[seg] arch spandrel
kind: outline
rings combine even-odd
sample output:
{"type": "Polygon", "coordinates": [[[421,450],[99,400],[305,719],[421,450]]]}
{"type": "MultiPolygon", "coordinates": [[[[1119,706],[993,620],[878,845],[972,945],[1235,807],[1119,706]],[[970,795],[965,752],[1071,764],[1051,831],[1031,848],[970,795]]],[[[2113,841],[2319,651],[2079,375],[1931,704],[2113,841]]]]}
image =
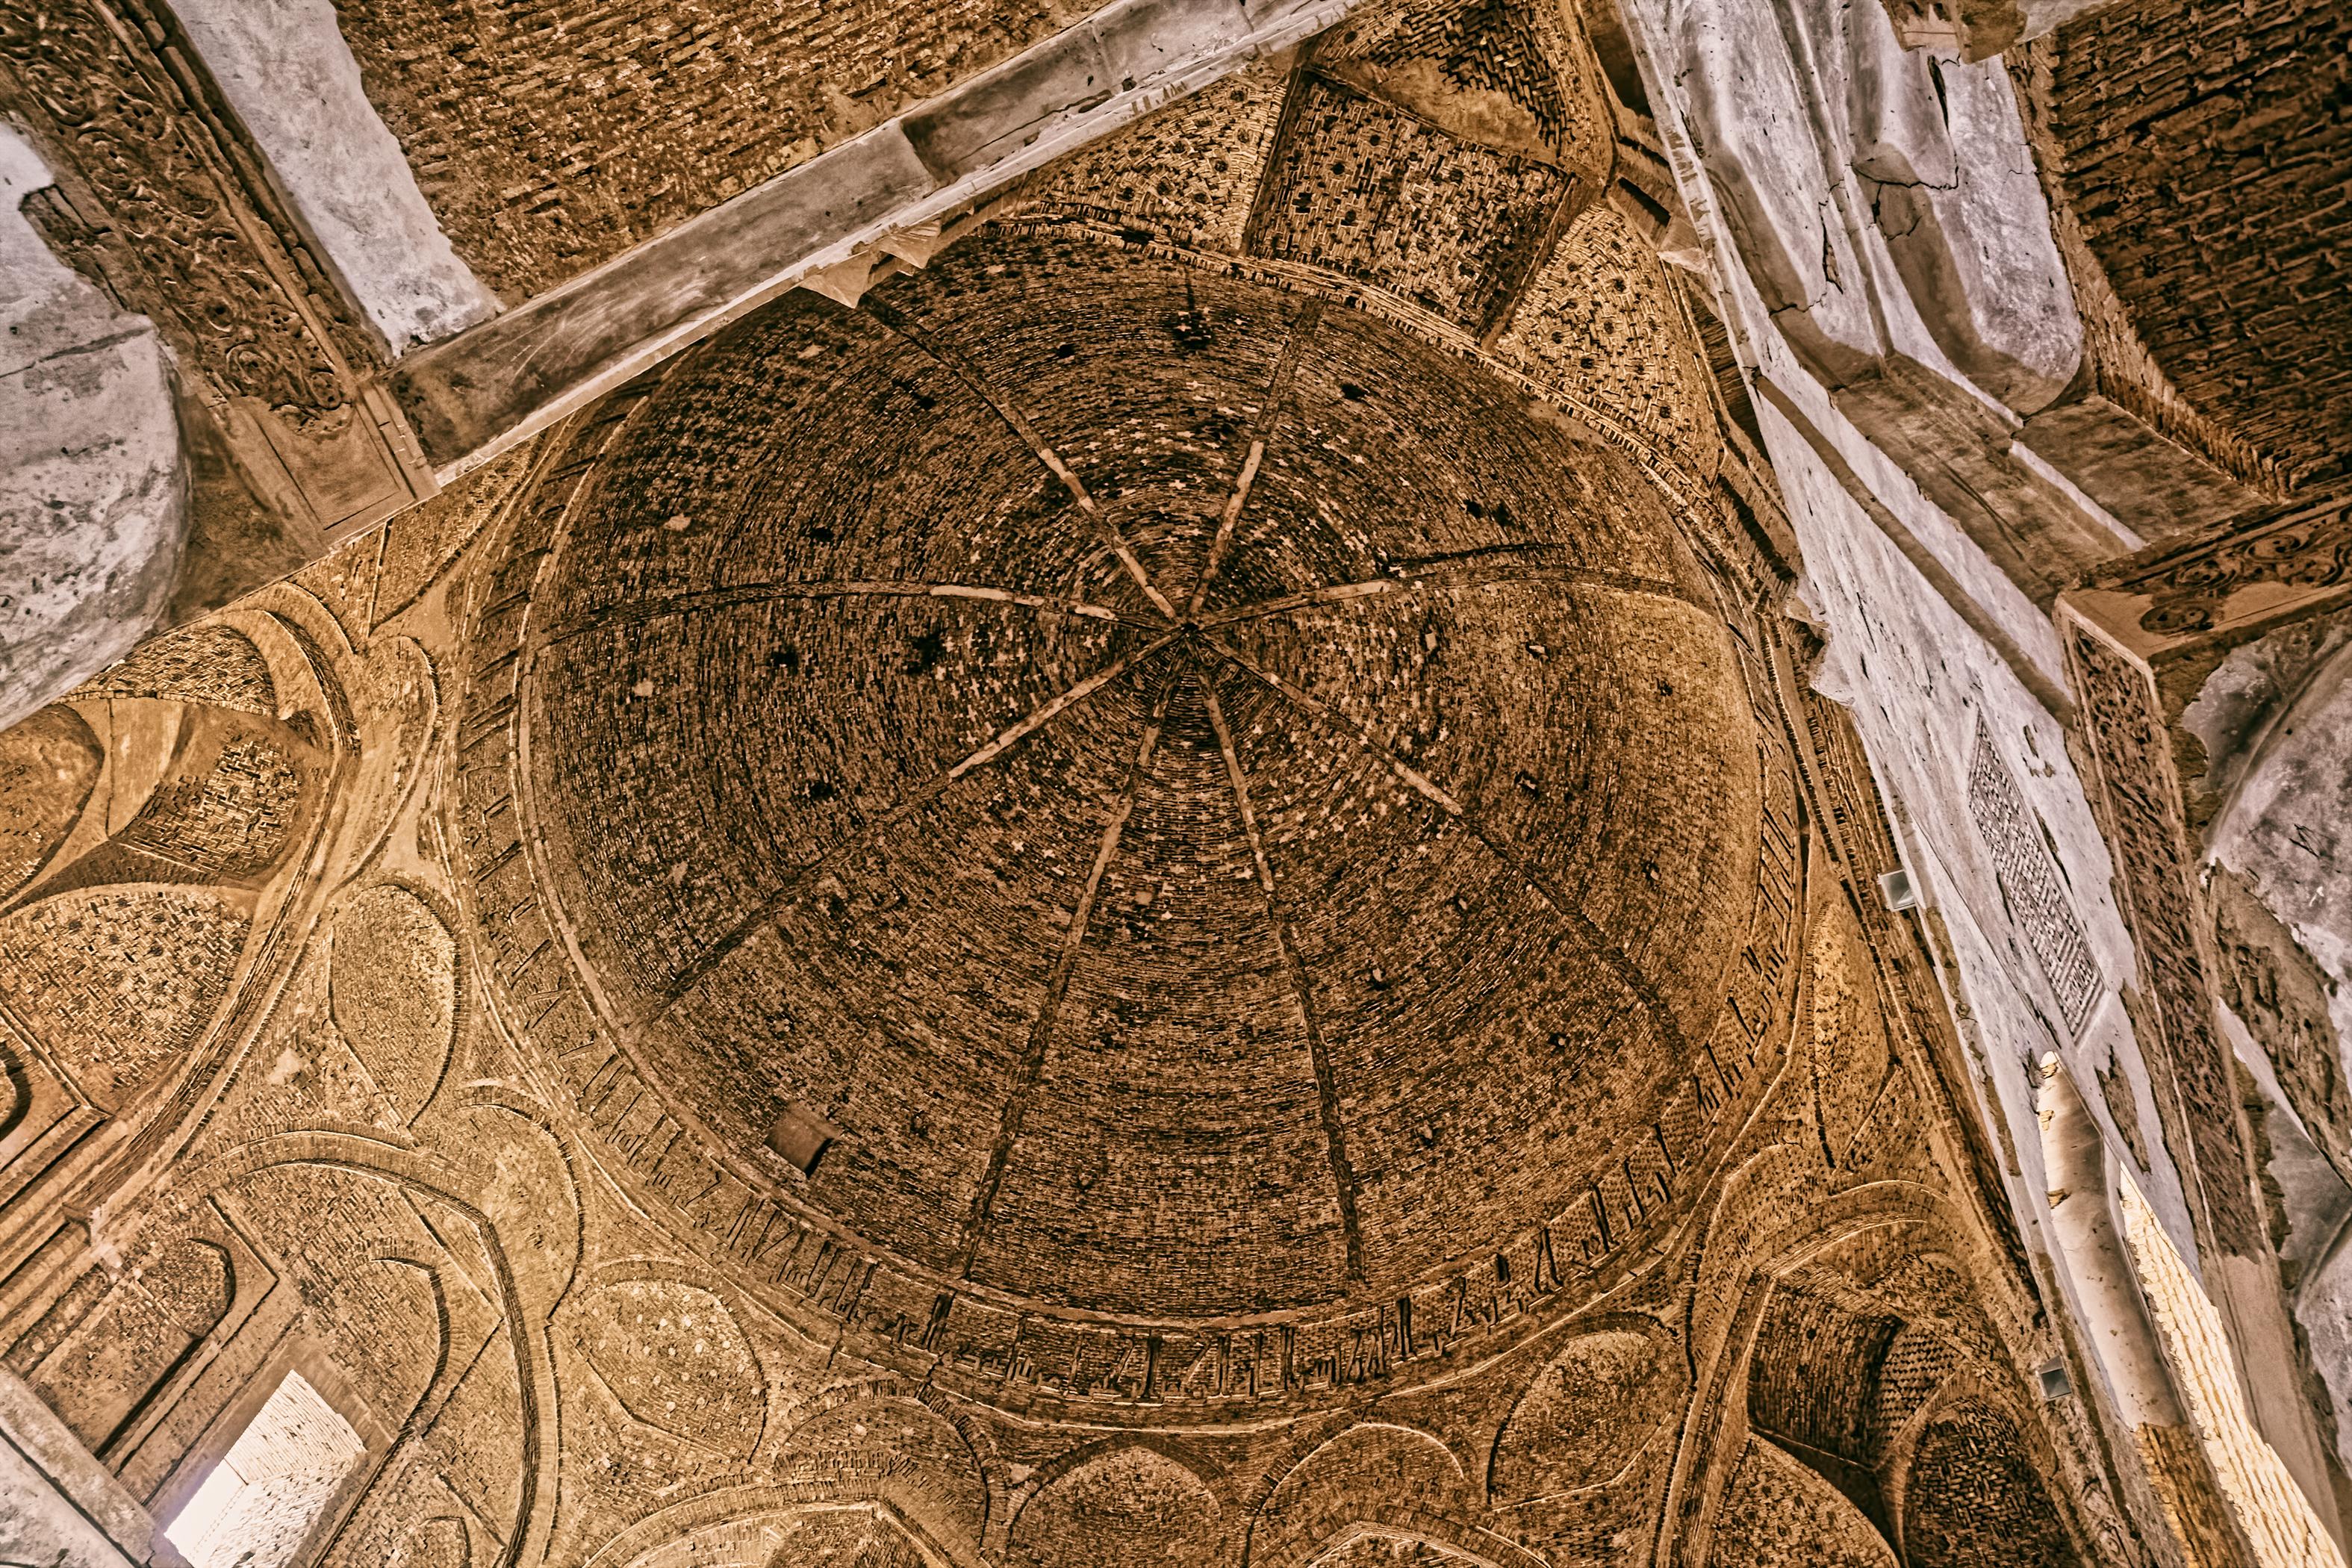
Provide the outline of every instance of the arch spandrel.
{"type": "Polygon", "coordinates": [[[756,1353],[719,1299],[709,1291],[677,1281],[641,1279],[608,1281],[583,1298],[572,1319],[575,1346],[607,1392],[636,1422],[735,1459],[746,1458],[760,1441],[766,1416],[766,1382],[756,1353]]]}
{"type": "Polygon", "coordinates": [[[1735,1468],[1707,1561],[1726,1568],[1770,1568],[1804,1562],[1825,1568],[1896,1568],[1898,1561],[1891,1546],[1857,1508],[1815,1472],[1768,1441],[1750,1438],[1735,1468]]]}
{"type": "Polygon", "coordinates": [[[926,1521],[940,1538],[979,1541],[986,1537],[992,1506],[988,1477],[966,1431],[911,1394],[845,1390],[819,1402],[818,1409],[799,1411],[781,1437],[774,1463],[779,1483],[799,1497],[834,1500],[875,1500],[886,1501],[907,1517],[926,1521]]]}
{"type": "Polygon", "coordinates": [[[1684,1379],[1676,1347],[1668,1335],[1626,1328],[1608,1328],[1570,1338],[1537,1374],[1496,1433],[1488,1472],[1488,1497],[1497,1507],[1536,1503],[1612,1483],[1671,1443],[1682,1403],[1684,1379]]]}
{"type": "Polygon", "coordinates": [[[2050,1495],[2042,1471],[2010,1418],[1986,1401],[1969,1399],[1955,1402],[1931,1415],[1914,1448],[1901,1527],[1907,1560],[1934,1568],[1964,1568],[1980,1563],[2072,1565],[2080,1559],[2050,1495]]]}

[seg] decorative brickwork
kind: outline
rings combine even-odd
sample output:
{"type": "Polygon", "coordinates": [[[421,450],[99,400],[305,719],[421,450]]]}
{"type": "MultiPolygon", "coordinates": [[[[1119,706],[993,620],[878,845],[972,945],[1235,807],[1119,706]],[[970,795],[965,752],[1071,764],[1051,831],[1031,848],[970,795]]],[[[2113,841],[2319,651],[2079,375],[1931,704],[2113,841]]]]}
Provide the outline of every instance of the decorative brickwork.
{"type": "Polygon", "coordinates": [[[416,894],[395,884],[381,884],[360,894],[338,914],[330,953],[329,1012],[337,1031],[365,1069],[368,1078],[404,1121],[414,1120],[438,1089],[453,1047],[458,1007],[456,940],[433,910],[416,894]]]}
{"type": "Polygon", "coordinates": [[[227,900],[197,891],[111,888],[61,895],[0,921],[0,994],[31,1034],[65,1058],[86,1091],[101,1106],[112,1107],[146,1082],[155,1069],[188,1046],[225,991],[248,928],[245,917],[227,900]]]}
{"type": "Polygon", "coordinates": [[[2219,1312],[2172,1244],[2137,1185],[2126,1177],[2118,1194],[2124,1229],[2174,1382],[2239,1528],[2252,1540],[2256,1560],[2265,1564],[2331,1564],[2341,1560],[2290,1473],[2253,1423],[2219,1312]]]}
{"type": "MultiPolygon", "coordinates": [[[[1713,471],[1721,441],[1706,389],[1709,373],[1679,307],[1678,295],[1663,264],[1613,205],[1591,205],[1570,226],[1548,261],[1535,273],[1517,314],[1494,351],[1538,384],[1556,385],[1583,403],[1620,411],[1649,441],[1682,458],[1701,475],[1713,471]]],[[[1736,368],[1729,384],[1739,389],[1736,368]]]]}
{"type": "Polygon", "coordinates": [[[2007,58],[2025,132],[2050,210],[2052,235],[2066,269],[2074,307],[2083,325],[2086,386],[2153,430],[2250,489],[2247,497],[2285,493],[2276,465],[2239,431],[2186,399],[2140,336],[2129,305],[2110,280],[2084,233],[2084,217],[2075,211],[2065,175],[2066,153],[2053,128],[2053,79],[2059,39],[2053,32],[2017,47],[2007,58]]]}
{"type": "Polygon", "coordinates": [[[1890,1546],[1864,1516],[1827,1481],[1770,1442],[1751,1437],[1740,1457],[1725,1505],[1727,1524],[1718,1531],[1711,1560],[1743,1568],[1799,1568],[1800,1564],[1831,1568],[1893,1568],[1896,1562],[1890,1546]]]}
{"type": "Polygon", "coordinates": [[[1324,44],[1318,58],[1335,64],[1360,60],[1388,72],[1427,61],[1456,91],[1496,94],[1526,116],[1540,146],[1557,150],[1570,134],[1573,114],[1557,67],[1545,47],[1535,6],[1502,0],[1480,0],[1466,5],[1421,0],[1416,5],[1387,6],[1386,13],[1358,20],[1324,44]]]}
{"type": "MultiPolygon", "coordinates": [[[[2074,1561],[2109,1516],[2088,1427],[2034,1414],[2023,1374],[2058,1352],[1954,1103],[1959,1061],[1911,930],[1874,898],[1893,848],[1842,720],[1799,687],[1747,536],[1706,501],[1713,426],[1661,412],[1707,374],[1648,262],[1592,230],[1546,328],[1545,366],[1517,367],[1463,326],[1358,277],[1236,251],[1278,95],[1247,80],[1239,95],[1180,109],[1038,181],[1035,205],[845,307],[793,295],[202,631],[217,652],[74,700],[100,762],[62,717],[0,759],[69,775],[0,803],[29,873],[0,930],[35,962],[0,964],[0,1350],[160,1517],[176,1512],[291,1370],[347,1416],[364,1451],[325,1513],[322,1568],[511,1563],[652,1568],[1156,1563],[1173,1568],[1596,1568],[1648,1560],[1885,1563],[1887,1522],[1974,1508],[1906,1445],[1935,1413],[1973,1400],[2008,1424],[2074,1561]],[[226,757],[264,741],[297,781],[273,816],[226,757]],[[795,1163],[769,1146],[784,1111],[833,1142],[795,1163]],[[278,678],[256,699],[229,624],[278,678]]],[[[1459,24],[1407,7],[1412,49],[1345,89],[1402,114],[1399,72],[1549,113],[1516,68],[1558,37],[1488,59],[1454,49],[1521,15],[1493,6],[1459,24]]]]}
{"type": "MultiPolygon", "coordinates": [[[[631,1146],[651,1127],[679,1191],[761,1178],[720,1204],[773,1216],[732,1244],[788,1257],[806,1203],[940,1279],[815,1261],[802,1291],[922,1350],[986,1344],[990,1309],[960,1295],[957,1277],[1049,1304],[1205,1316],[1330,1305],[1248,1337],[1095,1338],[1041,1316],[1003,1325],[1022,1359],[979,1372],[1098,1400],[1284,1398],[1349,1386],[1452,1352],[1487,1291],[1552,1293],[1663,1218],[1676,1180],[1748,1090],[1786,977],[1786,858],[1747,847],[1789,782],[1759,758],[1736,656],[1677,585],[1688,574],[1670,539],[1592,517],[1606,547],[1550,530],[1589,494],[1624,491],[1603,457],[1510,420],[1459,371],[1387,331],[1144,258],[1024,240],[961,252],[883,300],[883,328],[811,300],[713,349],[646,403],[580,486],[549,587],[532,595],[531,724],[530,814],[551,839],[552,889],[627,1047],[570,1070],[631,1146]],[[865,440],[916,416],[1002,456],[918,507],[939,522],[928,540],[883,530],[937,449],[879,445],[828,495],[742,472],[728,500],[677,456],[860,439],[808,426],[846,398],[871,408],[865,440]],[[761,1164],[771,1101],[805,1100],[847,1131],[808,1185],[761,1164]],[[1531,725],[1449,686],[1496,667],[1546,711],[1581,713],[1576,747],[1538,754],[1513,742],[1531,725]],[[747,857],[710,854],[687,801],[713,789],[767,820],[747,857]],[[693,712],[674,706],[710,637],[745,661],[736,707],[693,712]],[[872,999],[872,1024],[839,1016],[877,954],[938,945],[872,999]],[[1540,1087],[1559,1074],[1611,1083],[1618,1119],[1587,1121],[1540,1087]],[[1218,1221],[1176,1236],[1154,1219],[1181,1149],[1188,1209],[1218,1221]],[[1349,864],[1423,858],[1429,880],[1351,890],[1349,864]],[[1689,737],[1671,784],[1623,748],[1663,731],[1689,737]],[[699,775],[696,758],[740,755],[739,733],[772,757],[755,777],[699,775]],[[1692,930],[1697,886],[1761,879],[1692,930]],[[1374,1046],[1414,1014],[1449,1021],[1407,1052],[1374,1046]],[[661,890],[625,928],[603,920],[626,887],[661,890]],[[1458,1100],[1475,1063],[1507,1107],[1501,1115],[1458,1100]],[[1514,1173],[1471,1173],[1499,1137],[1528,1152],[1514,1173]],[[733,424],[747,406],[779,412],[799,433],[754,434],[733,424]],[[904,758],[860,754],[826,737],[895,734],[904,758]],[[1128,369],[1112,401],[1090,369],[1118,343],[1128,369]],[[747,378],[770,389],[748,406],[726,391],[747,378]],[[1164,370],[1132,353],[1165,332],[1164,370]],[[1153,598],[1197,612],[1161,622],[1153,598]],[[1520,933],[1505,963],[1492,931],[1520,933]]],[[[495,935],[533,963],[526,926],[495,935]]]]}
{"type": "Polygon", "coordinates": [[[1315,66],[1370,89],[1459,135],[1501,150],[1526,153],[1599,181],[1610,163],[1615,130],[1591,47],[1561,11],[1531,0],[1382,0],[1356,13],[1312,47],[1315,66]]]}
{"type": "Polygon", "coordinates": [[[2002,1568],[2006,1565],[2064,1564],[2073,1559],[2073,1550],[2033,1463],[2009,1418],[1979,1401],[1962,1399],[1935,1411],[1918,1434],[1914,1473],[1934,1477],[1937,1484],[1908,1498],[1903,1534],[1910,1562],[1937,1568],[2002,1568]]]}
{"type": "Polygon", "coordinates": [[[102,885],[146,883],[250,887],[268,874],[289,848],[307,804],[304,773],[279,736],[235,720],[193,722],[182,739],[172,767],[126,824],[101,843],[39,885],[43,897],[102,885]]]}
{"type": "Polygon", "coordinates": [[[26,120],[52,147],[95,210],[85,210],[74,188],[39,195],[38,218],[60,250],[84,270],[96,274],[128,308],[155,317],[220,396],[251,395],[305,422],[334,416],[353,396],[345,361],[373,358],[363,333],[312,258],[281,236],[290,233],[256,165],[242,160],[208,98],[209,87],[145,0],[75,0],[37,5],[15,0],[0,6],[0,104],[26,120]]]}
{"type": "Polygon", "coordinates": [[[1607,1483],[1633,1469],[1664,1436],[1682,1382],[1670,1358],[1671,1342],[1661,1335],[1620,1329],[1576,1336],[1538,1373],[1497,1435],[1488,1476],[1489,1495],[1497,1504],[1515,1505],[1547,1500],[1607,1483]]]}
{"type": "Polygon", "coordinates": [[[1291,83],[1291,73],[1263,63],[1166,108],[1052,167],[1024,188],[1024,195],[1043,206],[1161,234],[1189,247],[1234,254],[1242,250],[1244,228],[1291,83]]]}
{"type": "Polygon", "coordinates": [[[1008,1560],[1021,1568],[1048,1568],[1071,1560],[1109,1563],[1188,1563],[1213,1559],[1218,1552],[1222,1522],[1219,1505],[1202,1480],[1178,1463],[1146,1447],[1125,1447],[1086,1462],[1054,1479],[1024,1505],[1013,1522],[1008,1560]]]}
{"type": "Polygon", "coordinates": [[[552,5],[346,0],[338,7],[370,95],[406,152],[423,191],[457,251],[484,283],[511,303],[541,291],[800,163],[1075,22],[1092,6],[1040,0],[896,0],[850,6],[632,0],[579,18],[552,5]]]}
{"type": "Polygon", "coordinates": [[[2214,1016],[2212,981],[2201,944],[2202,916],[2198,907],[2176,775],[2152,677],[2087,626],[2076,624],[2067,646],[2093,742],[2109,840],[2115,845],[2126,911],[2139,948],[2143,986],[2156,1005],[2158,1030],[2142,1038],[2168,1147],[2194,1177],[2200,1242],[2240,1255],[2254,1255],[2258,1235],[2231,1056],[2214,1016]]]}
{"type": "Polygon", "coordinates": [[[1295,88],[1286,110],[1292,118],[1252,228],[1249,246],[1258,255],[1327,269],[1370,283],[1476,334],[1497,328],[1572,196],[1573,180],[1545,163],[1455,139],[1395,107],[1316,73],[1295,88]]]}
{"type": "Polygon", "coordinates": [[[53,1310],[10,1347],[6,1363],[47,1400],[88,1447],[103,1452],[140,1412],[142,1396],[167,1375],[221,1320],[230,1304],[232,1284],[227,1259],[222,1248],[184,1239],[128,1275],[110,1279],[100,1271],[86,1274],[58,1300],[63,1311],[53,1310]]]}
{"type": "Polygon", "coordinates": [[[2027,806],[1979,716],[1970,755],[1968,798],[1976,826],[1991,853],[2000,893],[2025,931],[2028,941],[2070,1027],[2079,1034],[2104,992],[2104,984],[2043,837],[2046,832],[2027,806]]]}
{"type": "MultiPolygon", "coordinates": [[[[1315,52],[1316,68],[1283,74],[1263,67],[1146,119],[1023,187],[1021,210],[1117,232],[1128,244],[1162,246],[1196,264],[1297,289],[1349,284],[1349,298],[1487,363],[1537,396],[1561,405],[1649,468],[1665,468],[1667,488],[1686,504],[1730,507],[1700,500],[1721,453],[1698,337],[1662,263],[1612,207],[1591,200],[1601,189],[1613,148],[1578,40],[1547,54],[1570,131],[1560,146],[1496,132],[1491,114],[1454,96],[1409,93],[1402,79],[1357,68],[1391,37],[1413,37],[1413,7],[1381,6],[1360,16],[1315,52]]],[[[1478,13],[1499,26],[1507,8],[1488,6],[1478,13]]],[[[1433,64],[1431,80],[1463,86],[1433,64]]]]}
{"type": "Polygon", "coordinates": [[[266,662],[249,637],[229,626],[210,623],[164,636],[142,646],[130,658],[83,686],[70,699],[77,701],[131,698],[197,702],[209,706],[268,716],[277,713],[276,689],[266,662]]]}
{"type": "Polygon", "coordinates": [[[2129,0],[2075,18],[2057,30],[2051,65],[2051,128],[2063,165],[2061,183],[2085,239],[2154,360],[2188,401],[2250,442],[2288,483],[2316,488],[2342,481],[2352,444],[2352,284],[2343,260],[2352,207],[2345,202],[2345,144],[2352,127],[2352,17],[2326,0],[2276,0],[2234,7],[2167,0],[2129,0]]]}

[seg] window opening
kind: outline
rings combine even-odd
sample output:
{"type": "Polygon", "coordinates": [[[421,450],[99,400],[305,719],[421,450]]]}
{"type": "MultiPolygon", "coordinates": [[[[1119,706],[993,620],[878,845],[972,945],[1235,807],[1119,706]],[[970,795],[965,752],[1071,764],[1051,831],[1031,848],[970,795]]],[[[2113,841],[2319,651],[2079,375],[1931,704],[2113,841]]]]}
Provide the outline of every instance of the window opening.
{"type": "Polygon", "coordinates": [[[283,1568],[294,1560],[320,1513],[365,1454],[365,1445],[351,1424],[298,1372],[289,1372],[163,1532],[195,1568],[283,1568]]]}

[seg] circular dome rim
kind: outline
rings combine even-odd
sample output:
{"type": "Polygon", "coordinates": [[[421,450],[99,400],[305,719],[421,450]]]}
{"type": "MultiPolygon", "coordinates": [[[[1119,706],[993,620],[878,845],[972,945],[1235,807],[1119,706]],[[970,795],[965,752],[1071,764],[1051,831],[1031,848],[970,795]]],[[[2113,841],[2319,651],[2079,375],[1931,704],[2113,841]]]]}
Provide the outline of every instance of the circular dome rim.
{"type": "MultiPolygon", "coordinates": [[[[1345,1310],[1362,1301],[1357,1287],[1349,1286],[1320,1300],[1223,1313],[1158,1313],[1125,1309],[1102,1309],[1045,1299],[1036,1294],[953,1275],[877,1237],[847,1216],[836,1214],[800,1194],[786,1179],[742,1158],[730,1141],[715,1133],[692,1107],[672,1101],[664,1109],[707,1152],[717,1155],[742,1179],[813,1225],[861,1252],[887,1258],[911,1274],[930,1277],[955,1292],[990,1299],[1028,1313],[1041,1313],[1081,1322],[1164,1326],[1173,1329],[1290,1323],[1314,1313],[1345,1310]]],[[[601,966],[588,960],[568,919],[564,923],[564,943],[572,972],[593,989],[601,985],[601,966]]],[[[1437,1259],[1396,1283],[1398,1289],[1414,1288],[1456,1268],[1458,1254],[1437,1259]]],[[[645,1069],[655,1063],[638,1062],[638,1074],[648,1086],[660,1086],[661,1074],[645,1069]]],[[[538,809],[536,769],[525,808],[538,809]]],[[[551,561],[538,578],[542,589],[555,575],[551,561]]],[[[524,702],[524,712],[537,718],[535,701],[524,702]]],[[[629,1031],[616,1031],[616,1037],[628,1042],[629,1031]]],[[[536,838],[541,828],[534,823],[530,831],[536,838]]],[[[522,728],[534,728],[530,717],[522,728]]]]}

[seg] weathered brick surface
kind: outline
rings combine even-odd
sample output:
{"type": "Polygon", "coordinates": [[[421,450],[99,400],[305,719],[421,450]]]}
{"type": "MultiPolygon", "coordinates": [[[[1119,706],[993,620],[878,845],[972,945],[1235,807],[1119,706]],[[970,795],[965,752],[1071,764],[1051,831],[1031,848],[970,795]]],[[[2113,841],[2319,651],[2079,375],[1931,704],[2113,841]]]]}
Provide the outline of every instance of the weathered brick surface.
{"type": "Polygon", "coordinates": [[[1055,208],[1165,234],[1183,245],[1228,253],[1237,252],[1290,85],[1290,73],[1275,63],[1259,63],[1209,89],[1161,109],[1049,167],[1022,189],[1027,198],[1055,208]]]}
{"type": "Polygon", "coordinates": [[[1318,46],[1311,70],[1256,67],[1208,92],[1156,112],[1040,176],[1020,193],[1031,212],[1083,220],[1214,256],[1264,258],[1277,277],[1300,265],[1345,277],[1414,325],[1453,327],[1541,394],[1625,430],[1642,460],[1664,460],[1702,482],[1716,471],[1720,451],[1704,363],[1664,267],[1612,207],[1591,201],[1611,168],[1612,137],[1585,45],[1529,7],[1482,4],[1455,15],[1418,3],[1370,5],[1318,46]]]}
{"type": "Polygon", "coordinates": [[[1717,1532],[1713,1560],[1758,1568],[1895,1568],[1893,1552],[1864,1515],[1822,1477],[1766,1439],[1750,1436],[1742,1450],[1723,1503],[1724,1516],[1717,1532]]]}
{"type": "Polygon", "coordinates": [[[0,735],[0,897],[13,892],[37,873],[58,851],[95,787],[105,760],[103,750],[87,722],[68,708],[46,710],[0,735]]]}
{"type": "Polygon", "coordinates": [[[639,1046],[667,1097],[754,1160],[783,1105],[806,1101],[848,1131],[808,1188],[823,1207],[929,1266],[1083,1309],[1212,1315],[1395,1294],[1421,1276],[1583,1201],[1590,1170],[1683,1091],[1683,1040],[1709,1033],[1750,911],[1759,869],[1754,724],[1727,639],[1677,590],[1675,544],[1590,502],[1621,482],[1614,461],[1516,415],[1461,367],[1359,317],[1099,245],[1022,237],[962,249],[879,297],[895,329],[810,300],[713,347],[654,396],[577,506],[554,583],[533,605],[551,633],[531,681],[548,742],[530,788],[563,867],[559,896],[590,957],[648,1018],[639,1046]],[[1168,597],[1201,596],[1208,642],[1160,619],[1010,419],[1060,458],[1168,597]],[[990,767],[950,785],[941,774],[1105,669],[1115,677],[990,767]],[[1263,458],[1213,583],[1205,566],[1254,440],[1263,458]],[[778,465],[812,444],[856,457],[821,478],[778,465]],[[1547,1089],[1563,1072],[1623,1109],[1594,1115],[1547,1089]],[[1443,805],[1397,768],[1445,779],[1443,805]],[[717,703],[696,671],[733,669],[717,703]],[[941,464],[996,455],[955,483],[941,464]],[[1043,608],[975,595],[1051,595],[1043,608]]]}
{"type": "Polygon", "coordinates": [[[142,1087],[156,1068],[184,1050],[226,989],[247,931],[247,919],[230,901],[201,890],[145,888],[109,888],[61,895],[0,921],[0,994],[38,1036],[66,1052],[90,1095],[108,1107],[142,1087]]]}
{"type": "Polygon", "coordinates": [[[2239,4],[2129,0],[2068,22],[2058,33],[2051,79],[2052,127],[2064,163],[2061,183],[2084,234],[2144,343],[2184,397],[2252,443],[2291,482],[2333,486],[2352,468],[2352,277],[2345,257],[2352,237],[2352,15],[2328,0],[2251,0],[2239,4]]]}
{"type": "Polygon", "coordinates": [[[339,9],[368,91],[406,152],[426,197],[463,259],[508,302],[538,293],[1016,53],[1095,8],[1085,0],[863,0],[838,5],[802,0],[602,0],[583,7],[543,0],[341,0],[339,9]]]}
{"type": "Polygon", "coordinates": [[[163,637],[142,647],[130,658],[88,683],[75,694],[75,700],[131,698],[202,701],[206,705],[257,714],[274,714],[277,705],[273,681],[259,651],[247,637],[229,626],[207,624],[163,637]]]}
{"type": "Polygon", "coordinates": [[[1253,226],[1252,247],[1262,256],[1303,263],[1365,279],[1474,332],[1496,323],[1546,244],[1570,186],[1564,174],[1544,163],[1458,141],[1382,100],[1317,75],[1296,87],[1289,112],[1297,119],[1269,178],[1264,205],[1253,226]]]}

